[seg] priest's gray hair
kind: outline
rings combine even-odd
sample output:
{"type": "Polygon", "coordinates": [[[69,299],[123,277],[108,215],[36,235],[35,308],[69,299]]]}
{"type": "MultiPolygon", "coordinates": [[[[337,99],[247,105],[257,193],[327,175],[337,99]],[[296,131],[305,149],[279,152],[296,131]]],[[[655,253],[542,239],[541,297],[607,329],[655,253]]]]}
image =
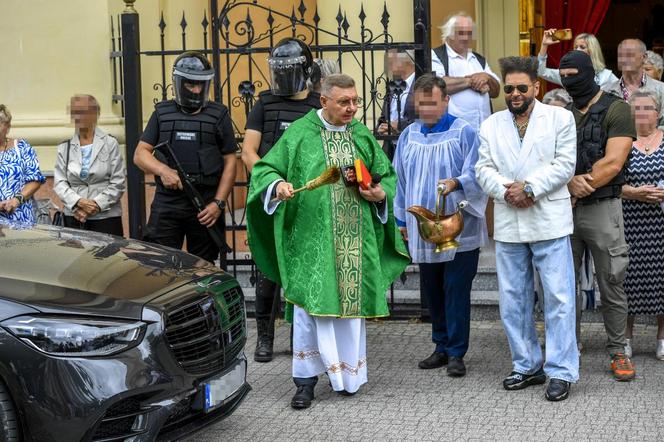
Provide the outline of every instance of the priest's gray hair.
{"type": "Polygon", "coordinates": [[[444,43],[449,37],[453,37],[455,29],[457,22],[460,17],[464,17],[470,19],[473,27],[473,38],[475,35],[475,29],[476,25],[471,15],[467,13],[462,11],[451,15],[443,25],[438,27],[441,31],[441,37],[444,43]]]}
{"type": "Polygon", "coordinates": [[[353,78],[346,74],[341,73],[339,74],[332,74],[327,76],[322,80],[321,85],[321,89],[320,93],[321,95],[329,97],[332,89],[335,87],[342,89],[347,89],[355,86],[355,82],[353,78]]]}
{"type": "Polygon", "coordinates": [[[647,98],[652,100],[655,105],[656,111],[658,115],[661,111],[662,102],[659,95],[650,90],[643,88],[639,88],[631,95],[628,102],[632,106],[636,99],[641,98],[647,98]]]}

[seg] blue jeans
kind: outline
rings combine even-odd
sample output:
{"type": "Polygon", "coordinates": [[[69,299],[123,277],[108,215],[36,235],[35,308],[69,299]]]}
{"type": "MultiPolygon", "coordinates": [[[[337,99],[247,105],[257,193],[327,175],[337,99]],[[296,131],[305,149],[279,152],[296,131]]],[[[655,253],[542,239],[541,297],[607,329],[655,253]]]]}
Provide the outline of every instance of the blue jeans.
{"type": "Polygon", "coordinates": [[[473,280],[477,271],[480,248],[465,252],[457,252],[453,261],[438,263],[420,263],[420,290],[427,301],[432,323],[432,339],[436,346],[435,351],[455,357],[464,357],[468,349],[470,329],[470,294],[473,280]]]}
{"type": "Polygon", "coordinates": [[[550,377],[572,382],[579,381],[579,358],[575,330],[575,279],[571,246],[568,236],[556,239],[530,243],[509,243],[496,241],[496,263],[500,296],[500,313],[511,350],[514,371],[523,374],[533,374],[543,365],[545,373],[550,377]],[[546,347],[546,361],[543,361],[543,355],[537,339],[534,317],[534,301],[533,264],[536,268],[541,278],[543,289],[546,347]]]}

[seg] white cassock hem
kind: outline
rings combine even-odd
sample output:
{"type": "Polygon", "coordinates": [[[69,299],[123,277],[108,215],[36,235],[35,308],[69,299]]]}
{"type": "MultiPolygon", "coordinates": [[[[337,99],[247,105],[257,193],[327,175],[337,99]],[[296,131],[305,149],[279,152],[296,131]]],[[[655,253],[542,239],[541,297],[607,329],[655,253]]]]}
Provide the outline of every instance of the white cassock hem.
{"type": "Polygon", "coordinates": [[[355,393],[367,380],[366,341],[365,318],[349,318],[315,317],[310,315],[300,307],[294,305],[293,326],[293,377],[304,378],[317,376],[326,372],[334,390],[355,393]]]}

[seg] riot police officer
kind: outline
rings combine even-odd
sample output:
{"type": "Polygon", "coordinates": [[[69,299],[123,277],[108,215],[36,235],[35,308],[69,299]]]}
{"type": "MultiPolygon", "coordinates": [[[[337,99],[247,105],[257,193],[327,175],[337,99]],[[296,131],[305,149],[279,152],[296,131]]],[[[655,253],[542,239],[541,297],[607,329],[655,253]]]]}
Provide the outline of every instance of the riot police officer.
{"type": "Polygon", "coordinates": [[[188,252],[212,262],[218,257],[219,249],[211,239],[207,229],[217,223],[223,223],[223,214],[226,200],[234,184],[237,146],[228,109],[222,104],[208,101],[209,89],[215,73],[206,57],[197,52],[185,52],[176,59],[173,68],[172,77],[175,99],[157,103],[134,154],[134,163],[146,173],[154,175],[157,187],[144,237],[144,240],[180,249],[186,237],[188,252]],[[199,213],[183,190],[183,185],[173,163],[155,152],[154,146],[165,141],[169,141],[173,152],[191,181],[204,199],[205,207],[199,213]]]}
{"type": "MultiPolygon", "coordinates": [[[[245,136],[242,151],[242,158],[249,172],[260,158],[266,155],[292,122],[308,113],[312,109],[321,109],[320,96],[317,92],[308,92],[307,81],[311,77],[313,70],[313,58],[309,47],[297,38],[285,38],[277,43],[268,59],[271,77],[271,90],[262,92],[247,119],[245,136]]],[[[266,279],[261,273],[257,272],[255,312],[257,323],[257,345],[253,358],[258,362],[270,362],[273,357],[274,323],[276,308],[275,301],[279,299],[280,288],[277,284],[266,279]]]]}

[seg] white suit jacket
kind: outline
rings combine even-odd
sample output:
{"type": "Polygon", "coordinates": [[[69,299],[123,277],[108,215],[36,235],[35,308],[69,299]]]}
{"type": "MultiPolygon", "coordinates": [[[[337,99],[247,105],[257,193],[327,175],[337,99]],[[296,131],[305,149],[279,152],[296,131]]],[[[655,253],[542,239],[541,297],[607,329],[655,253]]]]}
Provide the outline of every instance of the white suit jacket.
{"type": "Polygon", "coordinates": [[[523,243],[547,240],[563,237],[573,232],[572,206],[569,193],[566,185],[574,175],[576,160],[576,127],[573,114],[564,108],[546,105],[536,100],[525,136],[521,146],[511,112],[506,110],[495,113],[481,124],[479,158],[476,167],[477,180],[486,193],[494,199],[494,239],[498,241],[523,243]],[[534,193],[536,204],[530,208],[520,209],[506,203],[504,199],[505,184],[516,181],[530,183],[534,193]]]}
{"type": "Polygon", "coordinates": [[[93,142],[89,174],[87,180],[81,180],[80,175],[82,162],[80,143],[78,135],[74,135],[70,140],[69,164],[66,164],[67,141],[61,143],[58,147],[54,175],[54,191],[63,202],[66,215],[71,215],[74,206],[80,198],[93,199],[99,206],[102,211],[88,218],[92,220],[122,216],[121,198],[125,190],[125,170],[124,161],[120,152],[117,140],[100,129],[96,127],[93,142]]]}

